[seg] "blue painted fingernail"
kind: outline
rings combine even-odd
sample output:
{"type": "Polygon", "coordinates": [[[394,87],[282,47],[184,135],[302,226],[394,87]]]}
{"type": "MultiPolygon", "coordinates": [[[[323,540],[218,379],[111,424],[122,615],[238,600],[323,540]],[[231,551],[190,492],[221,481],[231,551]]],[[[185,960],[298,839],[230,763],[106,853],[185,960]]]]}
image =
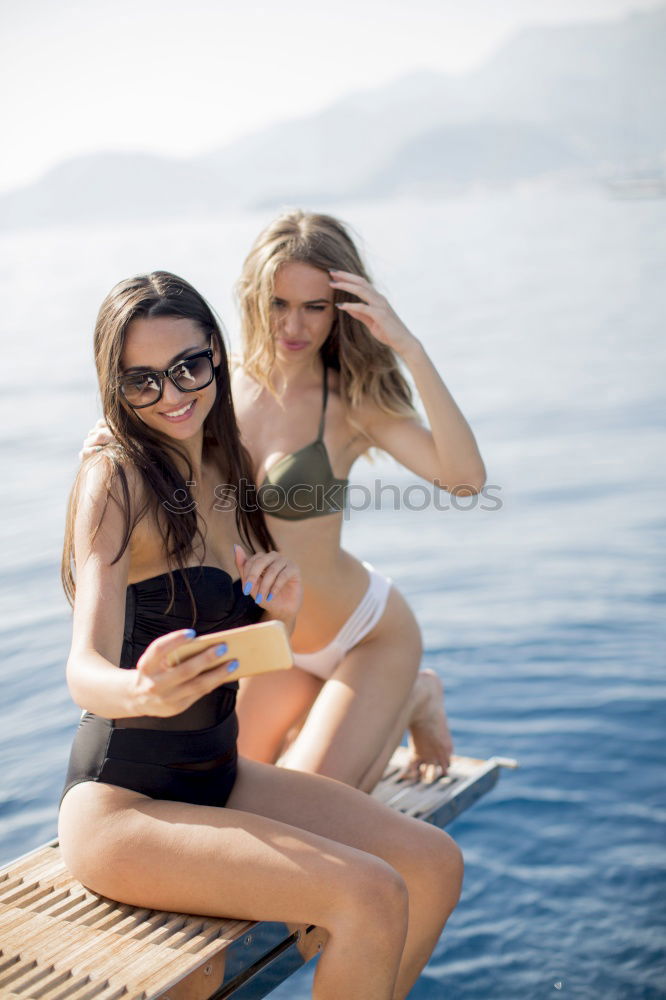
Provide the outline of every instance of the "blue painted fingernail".
{"type": "Polygon", "coordinates": [[[263,597],[264,596],[260,593],[259,593],[256,598],[256,602],[259,603],[262,601],[263,597]]]}
{"type": "Polygon", "coordinates": [[[269,593],[266,599],[266,601],[267,603],[271,601],[273,597],[273,592],[269,593]]]}
{"type": "Polygon", "coordinates": [[[192,638],[196,636],[196,631],[193,629],[188,629],[184,631],[184,636],[187,638],[192,638]]]}
{"type": "Polygon", "coordinates": [[[227,666],[227,670],[228,672],[232,672],[236,670],[237,669],[239,665],[239,661],[237,660],[232,660],[227,666]]]}
{"type": "Polygon", "coordinates": [[[221,655],[225,653],[227,651],[228,647],[226,643],[222,643],[215,648],[215,654],[217,655],[221,655]]]}
{"type": "Polygon", "coordinates": [[[247,596],[251,592],[253,585],[252,581],[247,581],[243,589],[243,593],[247,596]]]}

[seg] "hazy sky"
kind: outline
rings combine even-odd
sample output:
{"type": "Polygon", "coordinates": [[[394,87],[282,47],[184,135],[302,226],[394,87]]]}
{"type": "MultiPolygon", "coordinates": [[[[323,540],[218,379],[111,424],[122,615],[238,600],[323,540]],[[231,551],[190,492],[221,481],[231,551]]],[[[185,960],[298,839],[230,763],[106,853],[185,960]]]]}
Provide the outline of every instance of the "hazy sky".
{"type": "Polygon", "coordinates": [[[461,73],[481,63],[505,38],[526,24],[614,18],[628,11],[660,6],[665,0],[335,0],[326,4],[312,0],[284,0],[274,3],[251,0],[18,0],[4,3],[0,15],[0,85],[3,97],[0,113],[0,191],[31,181],[56,163],[77,154],[105,149],[133,149],[185,156],[222,145],[265,124],[305,115],[350,92],[376,86],[409,72],[424,69],[461,73]]]}

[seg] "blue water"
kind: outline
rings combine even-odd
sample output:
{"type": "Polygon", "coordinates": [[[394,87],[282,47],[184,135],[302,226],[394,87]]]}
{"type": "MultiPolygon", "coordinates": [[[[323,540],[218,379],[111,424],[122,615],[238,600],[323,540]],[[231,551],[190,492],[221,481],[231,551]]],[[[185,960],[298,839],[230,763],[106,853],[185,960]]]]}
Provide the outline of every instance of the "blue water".
{"type": "MultiPolygon", "coordinates": [[[[457,750],[463,754],[515,756],[522,765],[449,828],[466,854],[464,895],[413,995],[418,1000],[535,1000],[557,996],[643,1000],[666,996],[665,926],[664,657],[664,355],[663,319],[666,313],[666,202],[622,203],[592,192],[565,195],[519,193],[457,202],[347,205],[340,212],[362,234],[373,271],[409,325],[422,338],[478,436],[500,510],[390,509],[353,511],[344,532],[347,547],[393,576],[416,610],[426,642],[425,662],[443,677],[457,750]]],[[[83,433],[98,415],[91,357],[91,327],[99,301],[114,281],[134,271],[165,267],[181,272],[213,299],[237,340],[231,289],[242,256],[266,214],[202,223],[12,234],[0,239],[1,327],[5,376],[0,397],[2,476],[2,567],[0,574],[3,715],[0,730],[0,860],[7,860],[54,836],[58,795],[77,713],[63,680],[71,624],[57,579],[65,503],[83,433]]],[[[406,486],[410,480],[389,460],[356,467],[353,482],[370,488],[377,477],[406,486]]],[[[310,968],[275,991],[274,997],[304,1000],[309,994],[310,968]]]]}

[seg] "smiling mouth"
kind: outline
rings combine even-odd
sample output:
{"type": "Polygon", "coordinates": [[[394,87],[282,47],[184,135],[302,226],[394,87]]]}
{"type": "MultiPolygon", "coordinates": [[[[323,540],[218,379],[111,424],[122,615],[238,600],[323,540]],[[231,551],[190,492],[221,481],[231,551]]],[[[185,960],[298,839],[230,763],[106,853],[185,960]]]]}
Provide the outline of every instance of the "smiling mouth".
{"type": "Polygon", "coordinates": [[[168,412],[161,412],[161,416],[170,421],[178,421],[186,419],[192,411],[196,402],[196,399],[179,408],[168,412]]]}

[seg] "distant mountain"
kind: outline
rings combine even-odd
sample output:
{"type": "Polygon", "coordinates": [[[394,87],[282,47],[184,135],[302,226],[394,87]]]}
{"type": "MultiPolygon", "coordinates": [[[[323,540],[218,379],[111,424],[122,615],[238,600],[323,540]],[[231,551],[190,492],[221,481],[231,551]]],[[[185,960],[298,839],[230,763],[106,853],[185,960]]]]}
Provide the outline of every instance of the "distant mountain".
{"type": "Polygon", "coordinates": [[[383,197],[400,192],[428,194],[456,193],[478,184],[486,186],[502,186],[546,174],[571,172],[585,165],[585,157],[580,151],[548,130],[523,122],[497,123],[493,121],[481,121],[471,124],[456,124],[441,126],[409,141],[383,166],[366,180],[354,193],[365,198],[383,197]]]}
{"type": "Polygon", "coordinates": [[[654,10],[637,12],[619,21],[525,29],[508,42],[479,70],[468,79],[467,119],[477,114],[502,119],[512,118],[548,126],[597,158],[623,159],[658,155],[666,150],[666,12],[665,6],[654,10]]]}
{"type": "Polygon", "coordinates": [[[217,176],[203,164],[194,160],[180,161],[148,154],[107,152],[78,157],[59,165],[34,184],[0,197],[0,224],[4,226],[37,225],[66,222],[78,223],[90,220],[111,220],[121,218],[142,218],[167,214],[196,214],[211,209],[211,195],[217,185],[217,176]]]}
{"type": "Polygon", "coordinates": [[[378,89],[355,94],[340,100],[315,115],[278,124],[247,138],[203,156],[202,161],[225,176],[236,180],[238,195],[253,202],[283,201],[326,192],[327,197],[345,197],[406,141],[442,123],[443,107],[455,104],[458,84],[455,78],[431,73],[409,75],[378,89]]]}
{"type": "Polygon", "coordinates": [[[289,203],[314,204],[352,197],[385,196],[401,192],[417,192],[425,196],[464,189],[471,185],[497,186],[545,176],[600,176],[618,169],[666,160],[666,7],[635,13],[619,21],[526,29],[507,42],[477,71],[456,77],[433,73],[412,74],[386,86],[347,97],[316,114],[271,126],[225,147],[186,161],[135,153],[103,153],[69,160],[26,188],[0,196],[0,226],[5,228],[89,220],[211,215],[226,209],[289,203]]]}

